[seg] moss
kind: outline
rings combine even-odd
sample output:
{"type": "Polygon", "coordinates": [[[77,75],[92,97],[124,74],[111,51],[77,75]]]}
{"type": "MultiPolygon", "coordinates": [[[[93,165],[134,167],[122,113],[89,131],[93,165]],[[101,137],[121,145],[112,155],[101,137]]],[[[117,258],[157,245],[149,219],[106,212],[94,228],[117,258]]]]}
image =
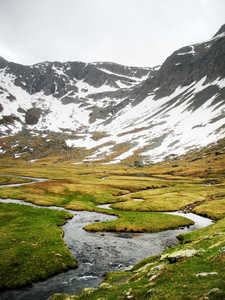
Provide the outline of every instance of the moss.
{"type": "Polygon", "coordinates": [[[55,294],[48,299],[50,300],[66,300],[71,299],[67,294],[63,293],[58,293],[60,294],[55,294]]]}

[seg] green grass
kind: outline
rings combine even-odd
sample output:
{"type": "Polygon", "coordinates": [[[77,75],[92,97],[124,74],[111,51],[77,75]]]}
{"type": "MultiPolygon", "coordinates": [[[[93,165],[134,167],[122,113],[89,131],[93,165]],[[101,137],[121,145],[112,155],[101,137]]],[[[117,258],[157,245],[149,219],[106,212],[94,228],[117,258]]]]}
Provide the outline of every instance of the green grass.
{"type": "Polygon", "coordinates": [[[1,241],[0,246],[0,289],[20,287],[28,284],[34,281],[40,280],[69,269],[77,267],[78,265],[75,259],[73,259],[62,238],[63,233],[61,227],[66,221],[66,219],[71,217],[71,214],[67,212],[42,209],[15,204],[6,204],[0,203],[0,237],[1,241]]]}
{"type": "Polygon", "coordinates": [[[194,223],[191,220],[183,217],[160,213],[133,212],[122,212],[116,211],[121,216],[117,219],[112,221],[96,223],[91,224],[87,225],[84,229],[90,231],[110,231],[131,232],[156,232],[180,227],[181,226],[188,226],[194,223]]]}
{"type": "Polygon", "coordinates": [[[4,176],[0,175],[0,185],[6,185],[10,184],[25,183],[33,181],[28,179],[17,177],[4,176]]]}
{"type": "MultiPolygon", "coordinates": [[[[225,226],[224,222],[225,210],[224,204],[225,178],[225,155],[216,156],[215,151],[223,151],[224,143],[186,155],[174,160],[140,168],[133,168],[124,164],[114,165],[86,164],[74,165],[60,157],[47,157],[33,163],[7,157],[0,159],[0,173],[46,178],[51,180],[18,187],[3,187],[0,191],[0,197],[19,199],[41,205],[54,205],[76,210],[86,210],[118,215],[118,219],[113,221],[91,224],[85,227],[86,230],[97,231],[153,232],[190,224],[189,220],[181,217],[163,214],[158,212],[178,210],[198,201],[198,206],[194,207],[195,212],[208,216],[218,221],[213,225],[191,234],[180,237],[181,243],[176,249],[185,249],[191,247],[204,250],[201,255],[171,265],[166,261],[167,266],[155,280],[150,281],[146,271],[135,272],[141,267],[150,262],[154,266],[160,264],[159,260],[160,256],[147,258],[135,266],[134,271],[130,272],[119,272],[107,274],[107,283],[114,285],[109,289],[105,286],[91,292],[83,291],[80,296],[75,294],[73,299],[127,299],[129,292],[133,299],[203,299],[207,291],[216,286],[224,293],[220,283],[225,280],[222,271],[224,267],[224,255],[220,250],[224,245],[224,235],[213,236],[217,232],[224,232],[225,226]],[[195,272],[211,270],[219,273],[218,277],[196,278],[195,272]],[[113,203],[113,209],[109,210],[98,208],[97,204],[113,203]],[[135,198],[141,198],[145,201],[134,201],[135,198]],[[174,163],[179,166],[174,168],[174,163]]],[[[66,213],[9,204],[1,204],[1,211],[0,280],[6,288],[25,285],[33,281],[46,278],[54,274],[78,265],[71,256],[62,239],[62,229],[58,226],[63,224],[68,216],[66,213]]],[[[0,175],[0,184],[17,183],[25,180],[0,175]]],[[[70,298],[60,295],[58,299],[70,298]]],[[[167,254],[175,249],[167,249],[167,254]]]]}
{"type": "Polygon", "coordinates": [[[218,192],[218,186],[214,186],[206,187],[200,179],[199,182],[190,183],[187,179],[187,181],[176,181],[168,180],[167,187],[145,190],[132,193],[123,198],[123,202],[119,202],[111,206],[116,209],[134,211],[174,211],[178,210],[183,209],[188,205],[194,203],[198,201],[204,201],[208,197],[218,192]],[[132,201],[136,198],[145,200],[143,201],[132,201]]]}
{"type": "Polygon", "coordinates": [[[216,197],[214,201],[211,201],[196,207],[193,211],[198,214],[204,215],[216,220],[225,217],[225,197],[223,194],[222,197],[216,197]]]}

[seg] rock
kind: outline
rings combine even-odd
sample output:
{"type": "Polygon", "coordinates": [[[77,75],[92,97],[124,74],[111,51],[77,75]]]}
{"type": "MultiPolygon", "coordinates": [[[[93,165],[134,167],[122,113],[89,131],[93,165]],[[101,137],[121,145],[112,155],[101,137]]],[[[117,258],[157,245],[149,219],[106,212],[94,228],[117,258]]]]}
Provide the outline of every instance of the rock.
{"type": "Polygon", "coordinates": [[[20,106],[17,110],[18,112],[23,114],[27,112],[22,108],[20,106]]]}
{"type": "Polygon", "coordinates": [[[41,113],[40,109],[36,108],[32,108],[28,110],[27,111],[25,115],[25,120],[26,124],[30,125],[34,125],[38,123],[41,115],[41,113]]]}
{"type": "Polygon", "coordinates": [[[104,282],[100,284],[99,287],[103,289],[108,289],[112,287],[109,283],[104,283],[104,282]]]}
{"type": "Polygon", "coordinates": [[[204,272],[196,274],[196,277],[200,277],[202,276],[205,277],[203,276],[214,275],[218,275],[218,273],[217,272],[213,272],[205,273],[207,272],[204,272]]]}
{"type": "Polygon", "coordinates": [[[154,275],[158,275],[159,272],[165,269],[166,269],[166,264],[160,264],[162,265],[158,265],[156,266],[151,268],[147,275],[148,276],[154,275]]]}
{"type": "Polygon", "coordinates": [[[222,247],[220,250],[221,253],[225,253],[225,247],[222,247]]]}
{"type": "Polygon", "coordinates": [[[146,264],[135,272],[141,272],[145,270],[148,270],[150,267],[151,266],[155,263],[148,263],[146,264]]]}
{"type": "Polygon", "coordinates": [[[161,255],[160,261],[164,260],[165,259],[169,259],[167,260],[171,263],[174,263],[184,258],[188,258],[193,257],[193,256],[198,254],[199,252],[197,250],[193,249],[187,249],[185,250],[181,250],[171,253],[172,254],[167,254],[161,255]]]}
{"type": "Polygon", "coordinates": [[[220,155],[225,154],[225,152],[221,151],[216,151],[215,154],[216,156],[220,155]]]}
{"type": "Polygon", "coordinates": [[[148,289],[147,294],[154,294],[158,291],[154,288],[153,288],[149,290],[148,289]]]}
{"type": "Polygon", "coordinates": [[[203,158],[201,155],[200,157],[196,157],[190,160],[190,162],[193,162],[199,160],[203,158]]]}
{"type": "Polygon", "coordinates": [[[3,125],[7,125],[5,126],[9,125],[14,124],[15,121],[20,121],[20,120],[19,118],[14,116],[15,115],[10,115],[8,116],[3,116],[1,120],[0,121],[0,126],[1,124],[3,125]]]}
{"type": "Polygon", "coordinates": [[[97,289],[95,288],[85,288],[84,287],[83,292],[89,294],[93,292],[93,291],[97,289]]]}
{"type": "MultiPolygon", "coordinates": [[[[161,274],[160,272],[165,269],[166,269],[166,264],[163,264],[159,265],[152,267],[148,273],[147,272],[146,276],[150,277],[149,280],[149,281],[153,281],[155,279],[161,274]]],[[[143,271],[147,269],[148,266],[149,268],[150,264],[147,264],[145,268],[146,269],[141,268],[142,270],[143,271]]]]}
{"type": "Polygon", "coordinates": [[[127,267],[122,270],[128,272],[131,271],[133,269],[133,265],[131,265],[127,267]]]}
{"type": "Polygon", "coordinates": [[[218,288],[214,288],[210,290],[205,296],[206,296],[205,299],[208,299],[213,296],[219,295],[221,292],[222,291],[218,288]]]}
{"type": "Polygon", "coordinates": [[[126,298],[129,299],[133,298],[134,294],[133,290],[132,289],[128,289],[130,290],[124,294],[128,297],[126,298]]]}
{"type": "Polygon", "coordinates": [[[139,167],[143,167],[143,162],[139,160],[134,162],[134,166],[139,167]]]}
{"type": "Polygon", "coordinates": [[[78,96],[74,97],[68,96],[66,96],[62,98],[61,101],[63,105],[72,104],[70,103],[78,104],[80,103],[80,99],[79,101],[78,96]]]}
{"type": "Polygon", "coordinates": [[[218,232],[214,234],[213,235],[213,236],[222,235],[224,235],[225,233],[225,232],[218,232]]]}
{"type": "Polygon", "coordinates": [[[156,275],[151,276],[149,280],[150,281],[151,281],[158,277],[158,274],[154,274],[156,275]]]}

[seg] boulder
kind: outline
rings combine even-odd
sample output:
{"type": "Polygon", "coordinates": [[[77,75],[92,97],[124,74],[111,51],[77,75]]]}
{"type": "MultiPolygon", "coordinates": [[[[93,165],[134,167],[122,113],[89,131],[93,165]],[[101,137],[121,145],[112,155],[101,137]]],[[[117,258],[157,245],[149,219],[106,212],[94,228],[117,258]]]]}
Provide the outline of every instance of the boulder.
{"type": "Polygon", "coordinates": [[[134,165],[137,167],[143,167],[143,162],[139,160],[138,160],[134,162],[134,165]]]}
{"type": "Polygon", "coordinates": [[[199,252],[197,250],[193,249],[185,249],[187,250],[182,250],[176,251],[170,254],[166,254],[161,256],[160,260],[168,259],[169,263],[176,263],[176,262],[185,258],[188,258],[193,257],[193,256],[198,254],[199,252]]]}
{"type": "MultiPolygon", "coordinates": [[[[214,288],[210,290],[206,295],[205,299],[208,299],[212,297],[219,296],[221,294],[222,294],[220,289],[218,288],[214,288]]],[[[218,298],[221,299],[223,298],[218,298]]]]}
{"type": "Polygon", "coordinates": [[[30,125],[34,125],[38,123],[41,115],[41,113],[40,109],[36,108],[32,108],[28,110],[27,111],[25,115],[25,120],[26,124],[30,125]]]}
{"type": "Polygon", "coordinates": [[[207,272],[209,273],[205,272],[200,273],[196,274],[196,277],[203,277],[211,275],[218,275],[218,273],[216,272],[207,272]]]}

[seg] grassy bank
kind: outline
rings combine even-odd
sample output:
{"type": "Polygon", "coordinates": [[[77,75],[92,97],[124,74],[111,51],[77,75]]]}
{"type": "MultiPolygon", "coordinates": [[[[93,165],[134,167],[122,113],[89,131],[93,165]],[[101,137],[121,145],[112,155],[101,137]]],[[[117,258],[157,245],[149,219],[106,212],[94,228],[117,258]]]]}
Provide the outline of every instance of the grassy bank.
{"type": "Polygon", "coordinates": [[[194,299],[225,299],[225,220],[224,218],[214,224],[191,233],[179,236],[180,240],[180,244],[176,247],[168,249],[159,255],[147,258],[137,264],[129,271],[108,272],[105,277],[106,281],[97,288],[87,288],[70,296],[65,294],[56,294],[48,299],[53,300],[85,299],[96,300],[133,299],[137,300],[142,299],[152,299],[156,300],[167,299],[175,300],[194,299]]]}
{"type": "Polygon", "coordinates": [[[170,214],[156,213],[134,212],[127,211],[127,212],[118,213],[122,215],[119,219],[111,221],[105,222],[95,223],[85,226],[85,230],[94,232],[101,231],[125,232],[156,232],[171,229],[177,228],[181,226],[188,226],[193,224],[192,220],[178,216],[168,215],[170,214]]]}
{"type": "Polygon", "coordinates": [[[70,252],[65,246],[62,238],[63,230],[59,227],[65,223],[67,218],[71,217],[71,214],[61,211],[55,211],[46,209],[42,209],[15,204],[6,204],[0,203],[0,251],[1,255],[0,262],[0,289],[10,288],[14,288],[26,285],[32,282],[45,279],[53,275],[78,266],[76,260],[72,258],[70,252]]]}

